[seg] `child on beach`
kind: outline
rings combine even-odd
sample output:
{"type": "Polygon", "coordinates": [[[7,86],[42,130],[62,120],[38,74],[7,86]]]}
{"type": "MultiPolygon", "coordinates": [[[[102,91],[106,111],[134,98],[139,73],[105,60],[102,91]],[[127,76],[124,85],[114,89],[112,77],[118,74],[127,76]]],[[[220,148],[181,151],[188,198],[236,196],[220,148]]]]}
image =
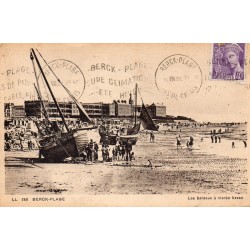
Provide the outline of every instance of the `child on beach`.
{"type": "Polygon", "coordinates": [[[133,151],[131,154],[131,160],[135,160],[135,156],[133,151]]]}

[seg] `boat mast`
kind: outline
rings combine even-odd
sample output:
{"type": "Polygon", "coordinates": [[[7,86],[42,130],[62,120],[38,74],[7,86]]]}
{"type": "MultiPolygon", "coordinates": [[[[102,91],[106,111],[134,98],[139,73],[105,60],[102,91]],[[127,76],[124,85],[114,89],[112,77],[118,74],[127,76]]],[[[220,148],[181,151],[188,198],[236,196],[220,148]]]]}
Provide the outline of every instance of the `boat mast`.
{"type": "Polygon", "coordinates": [[[44,79],[47,86],[51,95],[56,106],[62,120],[64,124],[67,131],[68,133],[69,131],[69,129],[66,122],[62,112],[56,99],[52,91],[45,75],[43,71],[39,61],[37,57],[33,48],[31,50],[34,56],[38,66],[44,79]]]}
{"type": "Polygon", "coordinates": [[[34,86],[39,100],[41,105],[40,110],[43,110],[42,113],[44,115],[45,119],[49,120],[47,112],[44,104],[42,98],[39,86],[38,78],[34,62],[34,55],[33,57],[32,53],[30,53],[30,58],[32,61],[33,68],[35,75],[37,86],[37,88],[34,82],[34,86]]]}
{"type": "Polygon", "coordinates": [[[137,84],[136,82],[135,91],[135,104],[134,108],[135,118],[134,116],[135,121],[134,122],[136,126],[137,119],[136,121],[137,117],[137,84]]]}

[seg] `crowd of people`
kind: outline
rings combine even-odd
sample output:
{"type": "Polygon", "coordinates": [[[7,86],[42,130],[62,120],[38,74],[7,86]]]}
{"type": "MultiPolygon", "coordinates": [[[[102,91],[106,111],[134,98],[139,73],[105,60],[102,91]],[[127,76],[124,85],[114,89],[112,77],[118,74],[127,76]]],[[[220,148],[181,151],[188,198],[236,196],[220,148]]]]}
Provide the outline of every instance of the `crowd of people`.
{"type": "Polygon", "coordinates": [[[120,141],[118,141],[116,145],[112,146],[103,142],[101,144],[101,149],[98,144],[91,139],[89,143],[85,146],[80,154],[80,157],[82,157],[82,161],[94,162],[102,160],[104,162],[109,162],[122,160],[129,161],[135,160],[135,155],[133,151],[132,150],[133,146],[130,140],[129,140],[124,144],[120,141]]]}
{"type": "Polygon", "coordinates": [[[13,130],[7,130],[4,135],[4,150],[6,151],[10,151],[19,150],[24,151],[25,149],[32,150],[36,148],[36,145],[33,139],[36,135],[31,133],[24,130],[20,130],[20,131],[16,129],[11,129],[13,130]]]}

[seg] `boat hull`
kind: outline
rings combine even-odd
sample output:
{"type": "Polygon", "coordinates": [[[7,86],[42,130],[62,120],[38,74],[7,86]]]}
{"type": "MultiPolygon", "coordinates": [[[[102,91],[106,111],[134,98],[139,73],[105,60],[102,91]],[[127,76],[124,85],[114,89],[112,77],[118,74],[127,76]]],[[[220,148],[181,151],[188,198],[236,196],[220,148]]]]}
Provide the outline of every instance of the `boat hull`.
{"type": "Polygon", "coordinates": [[[119,139],[120,139],[120,141],[124,144],[128,142],[130,140],[133,146],[134,145],[135,145],[138,139],[138,134],[134,134],[136,135],[121,135],[119,139]]]}
{"type": "Polygon", "coordinates": [[[60,162],[69,157],[77,157],[79,154],[74,135],[73,133],[69,134],[62,134],[61,138],[53,137],[48,138],[47,137],[48,141],[46,144],[44,138],[43,141],[38,141],[39,151],[40,149],[40,155],[42,155],[45,159],[46,160],[54,162],[60,162]]]}
{"type": "Polygon", "coordinates": [[[95,139],[97,132],[91,131],[93,130],[84,129],[80,129],[73,132],[65,134],[62,134],[60,138],[58,138],[55,136],[47,137],[47,145],[46,144],[46,137],[43,141],[43,145],[41,145],[41,140],[37,142],[40,150],[40,154],[45,158],[45,160],[56,162],[61,162],[65,159],[69,157],[78,157],[83,150],[87,145],[89,143],[89,139],[91,139],[95,140],[95,139]]]}

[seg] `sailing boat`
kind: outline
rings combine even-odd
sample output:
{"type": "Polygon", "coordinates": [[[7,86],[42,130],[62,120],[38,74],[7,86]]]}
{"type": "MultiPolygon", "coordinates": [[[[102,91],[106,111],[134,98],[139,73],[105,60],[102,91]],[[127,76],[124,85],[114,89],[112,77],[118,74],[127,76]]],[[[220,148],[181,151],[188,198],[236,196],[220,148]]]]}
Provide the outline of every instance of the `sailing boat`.
{"type": "MultiPolygon", "coordinates": [[[[40,101],[42,114],[44,115],[44,122],[36,120],[36,124],[38,129],[38,135],[37,142],[39,149],[39,157],[43,156],[47,160],[55,162],[60,162],[69,157],[73,158],[79,156],[83,149],[87,144],[89,140],[88,139],[87,131],[96,128],[92,126],[84,128],[78,129],[69,129],[68,125],[56,99],[35,52],[34,49],[31,49],[30,58],[32,61],[33,66],[37,84],[38,86],[38,78],[34,61],[34,59],[44,80],[55,105],[62,121],[64,127],[66,131],[59,127],[56,121],[50,121],[40,90],[35,86],[39,101],[40,101]]],[[[58,81],[65,90],[71,99],[76,105],[78,109],[80,114],[80,118],[82,121],[91,123],[91,120],[87,113],[80,103],[76,99],[73,95],[59,79],[55,74],[49,65],[38,51],[39,54],[58,81]]]]}
{"type": "Polygon", "coordinates": [[[129,128],[126,135],[120,135],[120,141],[124,144],[129,141],[131,141],[132,145],[135,145],[138,139],[138,134],[140,130],[140,127],[141,123],[137,123],[137,109],[136,111],[137,105],[137,90],[138,86],[136,82],[135,91],[135,97],[134,114],[134,125],[130,130],[129,128]]]}
{"type": "Polygon", "coordinates": [[[137,123],[137,113],[136,109],[137,101],[137,85],[136,83],[135,94],[135,104],[134,109],[135,107],[134,114],[134,124],[132,128],[129,128],[127,129],[125,134],[118,135],[116,130],[116,133],[115,134],[112,130],[110,131],[105,124],[101,125],[99,129],[99,133],[101,137],[101,142],[111,145],[115,145],[119,139],[124,145],[129,139],[133,145],[135,145],[138,139],[138,135],[140,128],[140,123],[137,123]]]}
{"type": "Polygon", "coordinates": [[[144,104],[145,103],[142,103],[142,107],[140,115],[140,120],[141,118],[142,125],[145,130],[158,131],[158,129],[152,119],[147,109],[144,104]]]}

